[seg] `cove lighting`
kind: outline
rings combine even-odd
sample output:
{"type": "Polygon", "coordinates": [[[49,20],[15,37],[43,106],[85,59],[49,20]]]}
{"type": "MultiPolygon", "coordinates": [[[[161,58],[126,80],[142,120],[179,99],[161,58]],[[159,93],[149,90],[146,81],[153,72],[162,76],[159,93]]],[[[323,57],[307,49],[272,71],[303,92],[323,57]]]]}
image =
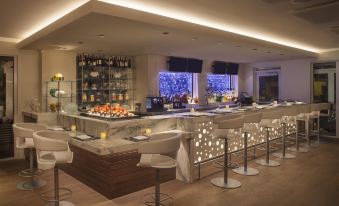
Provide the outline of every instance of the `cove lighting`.
{"type": "Polygon", "coordinates": [[[66,4],[68,5],[63,8],[60,8],[58,12],[53,14],[47,18],[33,26],[30,30],[25,32],[22,36],[22,40],[25,39],[39,31],[58,20],[59,19],[76,9],[88,2],[90,0],[77,0],[75,1],[69,1],[70,3],[66,4]]]}
{"type": "Polygon", "coordinates": [[[136,10],[137,10],[162,16],[191,23],[215,29],[233,33],[245,36],[278,44],[299,49],[316,53],[320,53],[326,51],[321,49],[294,42],[284,39],[262,34],[252,31],[247,30],[243,28],[240,28],[224,24],[223,23],[213,22],[206,19],[200,18],[196,16],[190,16],[189,14],[179,11],[162,8],[155,5],[146,4],[142,1],[130,0],[99,0],[99,1],[136,10]]]}
{"type": "Polygon", "coordinates": [[[7,42],[16,43],[20,42],[20,39],[13,38],[1,37],[0,38],[0,42],[7,42]]]}

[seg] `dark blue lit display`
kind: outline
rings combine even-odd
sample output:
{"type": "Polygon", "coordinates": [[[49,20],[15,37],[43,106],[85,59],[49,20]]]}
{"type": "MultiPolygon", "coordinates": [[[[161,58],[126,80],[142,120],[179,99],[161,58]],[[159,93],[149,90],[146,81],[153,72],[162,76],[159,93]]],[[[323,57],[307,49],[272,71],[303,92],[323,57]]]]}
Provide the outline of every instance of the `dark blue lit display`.
{"type": "Polygon", "coordinates": [[[159,85],[160,95],[163,96],[170,96],[188,94],[192,94],[192,74],[190,73],[182,73],[164,72],[160,72],[159,75],[159,85]]]}
{"type": "Polygon", "coordinates": [[[224,75],[208,74],[207,76],[208,90],[209,92],[214,93],[225,93],[225,92],[230,90],[231,89],[230,80],[230,75],[224,75]]]}

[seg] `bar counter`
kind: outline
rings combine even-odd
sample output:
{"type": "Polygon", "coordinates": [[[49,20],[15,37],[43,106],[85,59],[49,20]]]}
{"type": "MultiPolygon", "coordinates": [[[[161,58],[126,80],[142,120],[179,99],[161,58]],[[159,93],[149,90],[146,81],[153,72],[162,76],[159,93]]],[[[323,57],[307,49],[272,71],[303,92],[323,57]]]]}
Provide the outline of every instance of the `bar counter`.
{"type": "MultiPolygon", "coordinates": [[[[136,166],[141,156],[137,153],[138,143],[124,138],[137,136],[142,134],[146,128],[152,128],[152,133],[171,132],[177,132],[182,134],[182,139],[180,148],[177,155],[177,159],[178,165],[176,170],[164,170],[161,175],[161,182],[167,181],[175,178],[184,182],[190,183],[197,179],[197,172],[195,169],[199,164],[223,155],[222,143],[220,140],[212,138],[211,134],[216,125],[213,123],[216,118],[226,115],[243,114],[249,112],[263,111],[253,107],[244,107],[240,109],[237,108],[227,112],[223,109],[199,111],[200,112],[188,112],[148,116],[135,119],[107,121],[99,119],[75,115],[60,114],[58,118],[58,124],[67,129],[69,125],[76,124],[78,130],[89,135],[98,136],[99,132],[104,131],[108,131],[108,139],[104,140],[98,139],[86,141],[81,141],[74,138],[71,141],[71,148],[74,153],[74,159],[72,164],[62,167],[66,172],[85,183],[109,198],[113,198],[139,190],[153,185],[154,174],[154,170],[147,168],[140,168],[136,166]]],[[[250,138],[248,144],[249,146],[261,144],[265,142],[264,131],[259,131],[250,138]]],[[[230,152],[239,151],[243,149],[243,138],[229,141],[230,152]]],[[[281,138],[281,133],[280,129],[274,132],[272,139],[281,138]]],[[[288,135],[294,133],[295,131],[293,126],[288,126],[287,131],[288,135]]],[[[265,109],[273,109],[277,106],[265,106],[265,109]]]]}

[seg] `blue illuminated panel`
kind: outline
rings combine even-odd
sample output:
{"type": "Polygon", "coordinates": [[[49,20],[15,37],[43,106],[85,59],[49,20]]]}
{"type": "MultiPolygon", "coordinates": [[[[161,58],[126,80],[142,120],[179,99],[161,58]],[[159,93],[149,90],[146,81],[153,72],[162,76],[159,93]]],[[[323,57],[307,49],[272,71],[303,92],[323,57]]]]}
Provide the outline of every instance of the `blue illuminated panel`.
{"type": "Polygon", "coordinates": [[[230,90],[231,89],[230,80],[230,75],[222,75],[212,74],[208,74],[207,77],[208,90],[213,93],[225,93],[225,92],[230,90]]]}
{"type": "Polygon", "coordinates": [[[171,96],[178,95],[191,94],[192,96],[192,74],[190,73],[183,73],[175,72],[177,73],[171,72],[160,72],[159,75],[159,85],[160,95],[163,96],[171,96]]]}

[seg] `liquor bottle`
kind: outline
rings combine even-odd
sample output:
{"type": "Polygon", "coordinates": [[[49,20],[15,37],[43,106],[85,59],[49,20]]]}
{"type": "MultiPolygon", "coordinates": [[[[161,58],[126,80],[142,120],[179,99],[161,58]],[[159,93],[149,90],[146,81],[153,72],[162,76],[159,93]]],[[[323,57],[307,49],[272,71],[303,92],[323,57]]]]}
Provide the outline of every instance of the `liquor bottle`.
{"type": "Polygon", "coordinates": [[[127,69],[128,67],[128,61],[126,57],[125,56],[124,63],[124,68],[127,69]]]}
{"type": "Polygon", "coordinates": [[[131,59],[128,59],[128,67],[129,69],[132,68],[131,61],[131,59]]]}

